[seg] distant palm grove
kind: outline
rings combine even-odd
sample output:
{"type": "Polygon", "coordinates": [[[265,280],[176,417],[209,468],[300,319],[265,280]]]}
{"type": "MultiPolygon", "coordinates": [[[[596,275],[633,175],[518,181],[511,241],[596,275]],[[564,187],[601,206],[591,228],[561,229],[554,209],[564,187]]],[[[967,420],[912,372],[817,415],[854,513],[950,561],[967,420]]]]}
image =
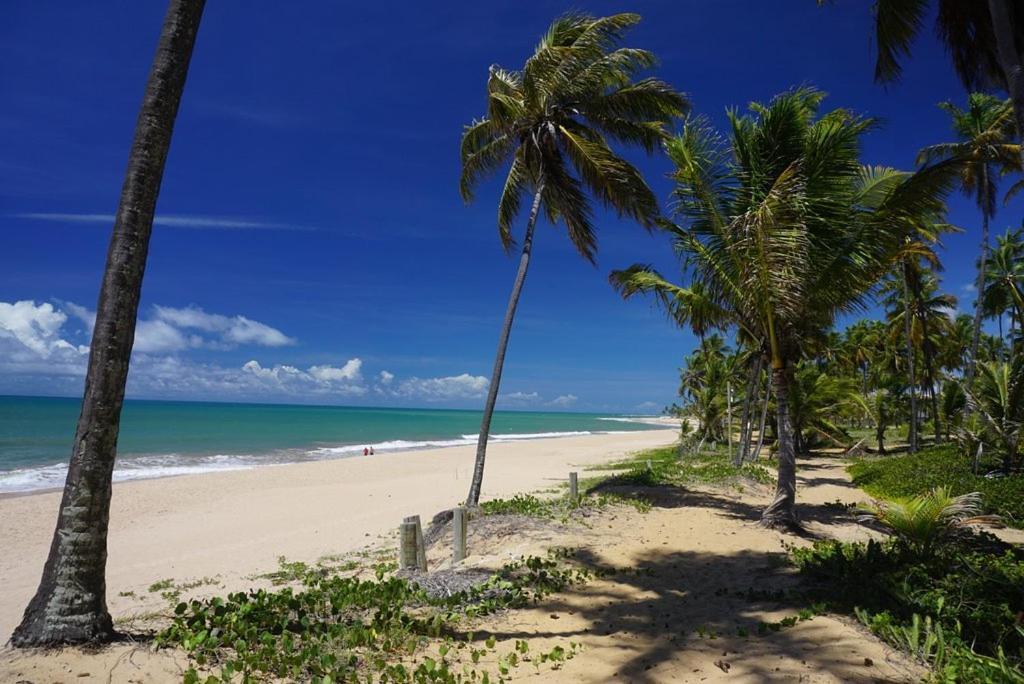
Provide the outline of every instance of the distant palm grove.
{"type": "MultiPolygon", "coordinates": [[[[598,203],[643,227],[670,236],[679,270],[665,274],[644,263],[623,264],[608,277],[615,296],[649,299],[700,342],[682,361],[678,402],[668,412],[683,419],[679,460],[724,447],[735,465],[771,461],[777,474],[772,500],[761,514],[761,525],[792,532],[802,528],[797,484],[802,462],[824,450],[929,467],[938,463],[959,479],[940,482],[968,500],[1012,525],[1023,525],[1024,333],[1024,227],[1000,213],[1006,199],[1023,189],[1021,131],[1024,107],[1024,8],[1020,1],[877,0],[878,81],[895,82],[924,23],[934,13],[966,92],[959,99],[935,103],[949,116],[949,134],[897,168],[877,165],[863,154],[863,140],[884,123],[844,107],[843,95],[798,85],[765,101],[747,102],[739,92],[721,130],[673,86],[656,78],[656,55],[625,43],[640,16],[569,14],[554,21],[520,69],[491,66],[479,83],[486,109],[462,130],[460,195],[468,202],[481,179],[499,173],[504,180],[497,207],[495,250],[518,247],[519,266],[501,331],[466,504],[478,507],[489,431],[515,313],[525,283],[536,224],[544,219],[561,229],[583,259],[594,260],[599,226],[592,206],[598,203]],[[962,303],[942,281],[942,237],[955,230],[978,234],[974,291],[962,303]],[[663,155],[673,185],[672,196],[659,202],[638,169],[620,155],[637,151],[663,155]],[[977,225],[958,226],[947,223],[946,200],[961,192],[977,205],[977,225]],[[526,214],[521,238],[514,226],[526,214]]],[[[41,585],[13,639],[16,646],[105,641],[116,637],[106,606],[104,574],[114,452],[148,240],[163,164],[203,2],[174,0],[165,23],[132,158],[103,285],[83,408],[57,529],[41,585]],[[138,176],[139,159],[157,163],[138,176]]],[[[931,538],[909,549],[932,554],[931,538]]],[[[1019,673],[1019,654],[1001,664],[1019,673]]]]}

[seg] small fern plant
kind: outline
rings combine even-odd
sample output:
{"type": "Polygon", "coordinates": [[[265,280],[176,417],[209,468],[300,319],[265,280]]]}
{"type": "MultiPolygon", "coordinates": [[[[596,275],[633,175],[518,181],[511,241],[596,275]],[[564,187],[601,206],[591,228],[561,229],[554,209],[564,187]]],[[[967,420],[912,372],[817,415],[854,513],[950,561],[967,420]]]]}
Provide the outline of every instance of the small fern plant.
{"type": "Polygon", "coordinates": [[[999,525],[999,516],[981,514],[981,494],[977,492],[952,497],[948,487],[940,486],[927,493],[910,498],[886,502],[877,501],[863,508],[859,518],[862,522],[876,521],[889,530],[906,549],[919,556],[929,556],[934,552],[936,545],[958,530],[970,525],[999,525]]]}

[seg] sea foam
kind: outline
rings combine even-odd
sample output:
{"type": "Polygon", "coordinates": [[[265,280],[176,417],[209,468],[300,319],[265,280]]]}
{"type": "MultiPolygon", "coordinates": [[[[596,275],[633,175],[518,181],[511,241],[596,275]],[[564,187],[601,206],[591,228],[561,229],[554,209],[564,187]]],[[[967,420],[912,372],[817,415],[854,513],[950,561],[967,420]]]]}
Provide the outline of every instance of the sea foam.
{"type": "MultiPolygon", "coordinates": [[[[373,443],[326,446],[309,449],[288,449],[261,455],[199,455],[165,454],[119,458],[112,477],[116,482],[184,475],[249,469],[260,466],[275,465],[358,456],[367,448],[373,447],[374,452],[391,452],[473,445],[479,440],[477,434],[465,434],[457,439],[413,440],[392,440],[373,443]]],[[[64,463],[0,472],[0,493],[17,493],[62,488],[67,475],[67,467],[64,463]]],[[[597,432],[579,431],[491,434],[489,442],[497,442],[580,436],[595,434],[618,434],[618,430],[597,432]]]]}

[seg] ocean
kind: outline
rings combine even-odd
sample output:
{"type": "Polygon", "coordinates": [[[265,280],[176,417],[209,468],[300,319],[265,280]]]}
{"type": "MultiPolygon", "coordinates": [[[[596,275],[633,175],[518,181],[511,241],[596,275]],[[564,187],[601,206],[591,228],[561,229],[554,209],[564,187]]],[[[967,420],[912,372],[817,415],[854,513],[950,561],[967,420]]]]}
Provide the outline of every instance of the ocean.
{"type": "MultiPolygon", "coordinates": [[[[119,481],[357,456],[362,457],[363,449],[371,446],[378,452],[476,444],[480,418],[480,411],[129,400],[124,405],[114,479],[119,481]]],[[[80,399],[41,397],[0,396],[0,494],[62,487],[80,405],[80,399]]],[[[557,412],[497,411],[492,424],[492,442],[652,429],[642,418],[618,415],[557,412]]]]}

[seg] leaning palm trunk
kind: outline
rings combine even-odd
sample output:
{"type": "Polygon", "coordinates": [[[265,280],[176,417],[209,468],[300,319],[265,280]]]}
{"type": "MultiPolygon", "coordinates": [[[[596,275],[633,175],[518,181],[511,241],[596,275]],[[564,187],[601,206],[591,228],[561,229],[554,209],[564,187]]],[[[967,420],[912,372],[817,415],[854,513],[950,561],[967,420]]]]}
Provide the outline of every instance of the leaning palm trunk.
{"type": "Polygon", "coordinates": [[[759,458],[764,444],[768,410],[771,396],[770,387],[772,379],[770,375],[766,380],[763,396],[763,401],[758,433],[758,443],[750,459],[751,461],[755,461],[759,458]]]}
{"type": "Polygon", "coordinates": [[[470,507],[478,507],[486,456],[486,452],[492,419],[498,393],[506,351],[517,307],[525,280],[530,260],[534,231],[539,212],[543,189],[543,180],[537,188],[527,225],[517,274],[510,296],[504,321],[498,344],[495,361],[484,409],[479,435],[473,475],[466,503],[470,507]]]}
{"type": "MultiPolygon", "coordinates": [[[[970,355],[965,375],[965,390],[969,392],[973,387],[980,341],[981,327],[983,311],[981,298],[985,288],[987,265],[989,249],[989,214],[987,208],[982,208],[982,236],[980,250],[980,258],[976,283],[975,307],[970,355]]],[[[988,174],[987,167],[982,167],[982,187],[988,187],[988,174]]],[[[971,413],[972,407],[969,401],[965,410],[967,416],[971,413]]]]}
{"type": "Polygon", "coordinates": [[[798,524],[795,509],[796,481],[796,452],[794,440],[794,431],[788,403],[790,379],[786,365],[773,363],[772,374],[772,384],[775,395],[778,431],[778,476],[775,497],[762,514],[761,525],[768,527],[792,527],[798,524]]]}
{"type": "Polygon", "coordinates": [[[55,532],[40,584],[11,640],[15,647],[108,641],[116,635],[106,603],[105,571],[112,474],[115,460],[120,418],[155,207],[174,124],[205,0],[170,0],[137,124],[104,272],[91,345],[83,401],[55,532]]]}
{"type": "Polygon", "coordinates": [[[737,465],[746,462],[750,454],[750,443],[752,435],[752,422],[751,407],[760,383],[760,373],[762,358],[759,353],[753,355],[750,371],[745,393],[741,416],[740,443],[736,459],[737,465]]]}
{"type": "Polygon", "coordinates": [[[942,442],[942,430],[940,416],[939,405],[936,390],[936,379],[934,369],[934,349],[930,341],[928,326],[927,317],[922,317],[923,339],[923,355],[925,363],[926,374],[928,378],[930,398],[936,445],[942,442]]]}
{"type": "MultiPolygon", "coordinates": [[[[1018,141],[1024,140],[1024,79],[1024,65],[1021,61],[1014,35],[1015,33],[1008,0],[988,0],[989,9],[995,38],[1000,66],[1005,78],[1007,89],[1013,105],[1018,141]]],[[[1022,169],[1024,167],[1024,144],[1020,147],[1022,169]]]]}
{"type": "Polygon", "coordinates": [[[911,320],[912,302],[907,271],[907,265],[904,261],[902,268],[903,284],[905,301],[904,306],[904,327],[906,342],[908,381],[908,385],[910,401],[910,422],[908,435],[909,449],[911,453],[916,452],[918,448],[917,427],[918,416],[917,403],[917,384],[915,368],[915,356],[912,341],[912,324],[911,320]]]}

